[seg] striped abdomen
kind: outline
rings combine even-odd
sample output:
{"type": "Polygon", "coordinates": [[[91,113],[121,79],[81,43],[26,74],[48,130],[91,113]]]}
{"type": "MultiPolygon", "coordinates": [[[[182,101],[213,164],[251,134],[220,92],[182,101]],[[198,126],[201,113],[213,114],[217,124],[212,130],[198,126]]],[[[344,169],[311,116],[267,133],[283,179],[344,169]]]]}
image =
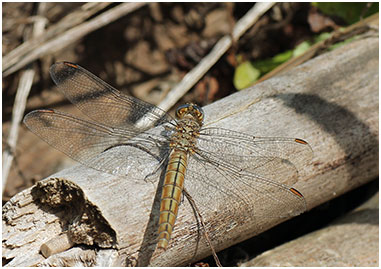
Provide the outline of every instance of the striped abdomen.
{"type": "Polygon", "coordinates": [[[170,239],[177,215],[184,184],[184,180],[187,164],[187,153],[181,150],[173,149],[170,155],[166,172],[162,191],[160,211],[159,228],[158,232],[159,236],[158,243],[158,247],[165,249],[168,245],[170,239]]]}

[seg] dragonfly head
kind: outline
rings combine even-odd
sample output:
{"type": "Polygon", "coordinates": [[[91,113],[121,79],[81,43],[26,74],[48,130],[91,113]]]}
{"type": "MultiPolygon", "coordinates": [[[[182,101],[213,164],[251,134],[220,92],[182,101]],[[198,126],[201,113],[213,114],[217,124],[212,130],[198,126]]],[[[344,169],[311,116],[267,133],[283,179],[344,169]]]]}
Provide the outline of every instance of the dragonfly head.
{"type": "Polygon", "coordinates": [[[203,122],[204,118],[204,112],[201,107],[198,106],[198,105],[191,103],[187,103],[189,104],[185,104],[178,107],[176,111],[176,115],[177,119],[182,119],[187,116],[190,116],[196,119],[200,124],[200,126],[203,122]]]}

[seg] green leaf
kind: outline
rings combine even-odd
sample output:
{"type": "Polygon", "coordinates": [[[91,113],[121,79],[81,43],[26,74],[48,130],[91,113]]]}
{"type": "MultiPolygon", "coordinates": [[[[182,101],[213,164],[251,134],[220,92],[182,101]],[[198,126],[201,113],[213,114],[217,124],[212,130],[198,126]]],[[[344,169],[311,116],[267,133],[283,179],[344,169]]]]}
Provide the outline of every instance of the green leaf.
{"type": "Polygon", "coordinates": [[[301,55],[308,50],[311,46],[310,42],[306,41],[303,42],[296,46],[294,50],[293,51],[293,57],[297,57],[297,56],[301,55]]]}
{"type": "Polygon", "coordinates": [[[236,89],[239,90],[246,88],[253,84],[259,77],[260,75],[260,71],[253,66],[250,61],[245,61],[238,65],[236,69],[235,68],[234,78],[233,82],[236,89]]]}
{"type": "Polygon", "coordinates": [[[275,68],[279,65],[287,61],[291,58],[292,58],[293,51],[289,50],[284,52],[283,52],[276,55],[274,57],[262,60],[258,60],[252,63],[253,66],[260,71],[262,75],[269,72],[275,68]]]}
{"type": "Polygon", "coordinates": [[[292,50],[288,50],[288,51],[283,52],[276,55],[272,58],[274,63],[276,63],[280,64],[285,62],[291,58],[292,58],[293,51],[292,50]]]}
{"type": "Polygon", "coordinates": [[[324,32],[320,34],[316,37],[315,38],[315,43],[317,43],[321,41],[323,41],[331,37],[332,33],[324,32]]]}

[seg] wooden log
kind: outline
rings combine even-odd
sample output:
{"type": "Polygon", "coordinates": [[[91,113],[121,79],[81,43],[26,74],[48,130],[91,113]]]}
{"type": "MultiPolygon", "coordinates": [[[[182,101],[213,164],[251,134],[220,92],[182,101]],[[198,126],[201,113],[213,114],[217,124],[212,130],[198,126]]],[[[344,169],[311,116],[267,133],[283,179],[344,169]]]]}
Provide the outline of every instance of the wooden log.
{"type": "Polygon", "coordinates": [[[379,192],[365,203],[327,226],[319,230],[305,235],[297,239],[265,252],[251,260],[239,265],[243,267],[272,267],[279,266],[296,267],[300,266],[309,267],[375,267],[379,267],[379,192]]]}
{"type": "MultiPolygon", "coordinates": [[[[315,153],[310,164],[299,169],[299,180],[294,186],[304,195],[309,209],[338,196],[369,181],[378,175],[378,87],[379,83],[378,36],[367,36],[322,55],[286,73],[204,107],[207,125],[221,127],[260,136],[282,136],[303,138],[309,142],[315,153]]],[[[41,245],[67,231],[71,232],[70,241],[82,244],[83,249],[72,248],[67,251],[76,262],[86,259],[81,254],[91,257],[91,265],[140,265],[171,266],[186,265],[210,254],[210,249],[202,237],[195,256],[198,229],[191,206],[185,201],[181,206],[169,248],[164,251],[155,250],[159,200],[158,181],[143,180],[152,169],[146,167],[140,150],[131,150],[126,158],[131,162],[129,178],[119,177],[97,171],[80,165],[60,172],[40,182],[35,186],[16,195],[3,207],[3,258],[10,260],[7,266],[60,265],[55,258],[57,254],[46,259],[39,253],[41,245]],[[105,261],[100,254],[89,255],[85,245],[117,249],[105,261]]],[[[201,206],[201,213],[206,223],[209,235],[216,248],[220,250],[249,238],[272,227],[285,219],[251,217],[239,201],[224,208],[217,204],[219,192],[214,192],[215,199],[195,200],[196,204],[210,203],[210,210],[201,206]],[[236,220],[230,218],[232,213],[243,217],[236,220]]]]}

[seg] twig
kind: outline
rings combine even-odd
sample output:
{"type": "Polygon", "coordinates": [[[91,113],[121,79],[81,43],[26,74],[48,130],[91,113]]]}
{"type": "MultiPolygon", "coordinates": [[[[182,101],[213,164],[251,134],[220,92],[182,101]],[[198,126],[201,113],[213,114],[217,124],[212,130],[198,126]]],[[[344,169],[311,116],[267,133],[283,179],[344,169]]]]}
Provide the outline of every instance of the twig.
{"type": "Polygon", "coordinates": [[[146,4],[142,2],[136,3],[124,3],[117,6],[101,14],[93,19],[67,31],[58,36],[43,43],[38,46],[27,54],[20,57],[18,57],[18,61],[6,69],[3,69],[3,77],[13,73],[21,68],[39,58],[57,51],[64,48],[69,45],[86,35],[104,26],[137,9],[146,4]]]}
{"type": "MultiPolygon", "coordinates": [[[[26,105],[27,98],[31,89],[35,72],[33,68],[30,66],[25,70],[24,70],[21,76],[19,86],[16,93],[15,102],[13,106],[12,116],[12,120],[9,135],[7,139],[8,148],[3,151],[3,156],[2,186],[4,191],[9,172],[14,156],[19,131],[20,123],[23,117],[26,105]]],[[[40,35],[44,31],[46,20],[40,19],[42,20],[36,20],[33,26],[33,32],[32,34],[34,37],[40,35]]],[[[42,14],[46,6],[46,3],[41,3],[38,8],[38,13],[42,14]]]]}
{"type": "Polygon", "coordinates": [[[290,69],[303,63],[312,58],[331,45],[337,42],[339,42],[351,37],[362,33],[367,31],[371,27],[369,24],[378,18],[379,14],[378,13],[373,15],[350,26],[343,30],[340,29],[334,32],[330,38],[321,41],[315,44],[309,48],[306,52],[299,56],[291,59],[288,61],[280,65],[259,79],[255,84],[259,83],[272,77],[281,74],[290,69]]]}
{"type": "MultiPolygon", "coordinates": [[[[24,57],[30,53],[43,43],[69,29],[81,23],[97,12],[109,5],[111,3],[87,3],[82,6],[77,10],[69,14],[62,19],[57,23],[48,28],[43,34],[34,37],[22,43],[22,44],[11,51],[3,57],[3,71],[6,70],[14,65],[18,62],[24,57]]],[[[47,19],[44,17],[46,21],[47,19]]]]}
{"type": "Polygon", "coordinates": [[[234,41],[238,40],[241,35],[248,29],[267,11],[275,4],[270,2],[266,3],[256,3],[236,24],[231,35],[227,35],[221,38],[214,47],[210,53],[206,56],[189,72],[184,77],[181,82],[176,85],[169,93],[166,97],[158,106],[164,110],[167,110],[173,106],[185,93],[189,91],[222,56],[227,51],[234,41]]]}

